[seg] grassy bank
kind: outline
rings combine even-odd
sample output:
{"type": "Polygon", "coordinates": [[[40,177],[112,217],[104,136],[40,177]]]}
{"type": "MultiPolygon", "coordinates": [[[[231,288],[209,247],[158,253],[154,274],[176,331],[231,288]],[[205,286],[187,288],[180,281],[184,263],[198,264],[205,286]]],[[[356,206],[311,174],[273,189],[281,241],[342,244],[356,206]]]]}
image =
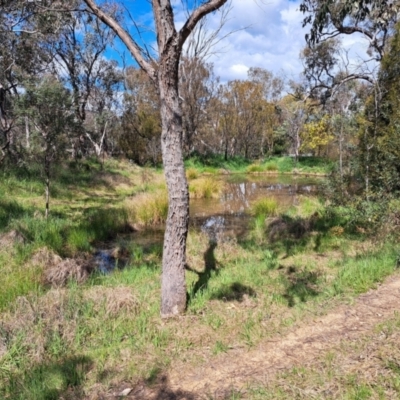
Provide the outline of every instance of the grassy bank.
{"type": "Polygon", "coordinates": [[[221,155],[204,157],[194,156],[185,161],[189,179],[192,177],[196,177],[200,174],[213,174],[236,173],[262,173],[281,174],[285,173],[302,174],[328,175],[332,170],[334,163],[323,158],[317,157],[300,157],[297,163],[293,157],[283,156],[272,156],[256,162],[239,157],[233,157],[226,160],[221,155]]]}
{"type": "MultiPolygon", "coordinates": [[[[400,250],[395,240],[371,240],[349,224],[346,211],[334,213],[316,199],[300,198],[298,204],[280,215],[275,203],[254,205],[254,228],[245,239],[211,243],[206,236],[196,231],[189,232],[187,258],[187,284],[189,300],[187,314],[181,318],[164,322],[159,317],[161,247],[139,247],[124,234],[133,225],[150,220],[135,206],[158,197],[164,189],[160,172],[111,161],[103,167],[94,162],[87,167],[60,171],[53,186],[51,218],[48,222],[42,218],[43,196],[41,182],[29,177],[24,180],[10,172],[0,185],[2,245],[0,251],[1,294],[0,301],[0,397],[7,399],[57,399],[102,398],[125,382],[130,388],[140,382],[150,386],[173,365],[200,365],[233,348],[253,348],[264,339],[282,335],[298,323],[326,312],[339,303],[348,303],[395,271],[400,250]],[[91,252],[105,243],[119,251],[125,266],[106,276],[92,271],[78,282],[78,275],[68,277],[64,285],[55,285],[45,279],[47,269],[68,259],[87,261],[91,252]],[[13,230],[22,236],[7,237],[3,234],[13,230]]],[[[270,388],[254,388],[248,398],[261,398],[270,388]]],[[[341,398],[364,398],[344,396],[357,388],[356,382],[335,396],[341,398]]],[[[294,383],[299,376],[290,371],[280,378],[294,383]]],[[[305,371],[306,381],[315,382],[315,371],[305,371]]],[[[280,388],[271,384],[272,393],[279,393],[280,388]]],[[[295,398],[283,390],[281,398],[295,398]]],[[[390,363],[390,356],[383,354],[384,362],[390,363]]],[[[392,322],[393,330],[398,330],[399,324],[392,322]]]]}

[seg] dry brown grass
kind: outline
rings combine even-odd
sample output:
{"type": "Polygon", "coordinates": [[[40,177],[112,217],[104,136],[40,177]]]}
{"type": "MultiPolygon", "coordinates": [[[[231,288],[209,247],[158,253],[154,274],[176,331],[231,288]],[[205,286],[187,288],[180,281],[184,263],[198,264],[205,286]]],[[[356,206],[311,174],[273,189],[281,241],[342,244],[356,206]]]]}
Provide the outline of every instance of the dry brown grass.
{"type": "Polygon", "coordinates": [[[15,245],[16,244],[23,244],[26,242],[26,238],[19,232],[16,230],[12,230],[8,232],[1,235],[0,236],[0,248],[9,248],[15,245]]]}
{"type": "Polygon", "coordinates": [[[64,259],[58,264],[52,267],[44,269],[44,283],[52,286],[53,287],[61,287],[66,285],[68,281],[73,280],[79,283],[83,283],[88,279],[91,269],[89,265],[83,260],[68,259],[64,259]]]}
{"type": "Polygon", "coordinates": [[[99,312],[104,308],[107,315],[116,316],[124,312],[133,316],[137,313],[139,304],[138,299],[134,296],[132,288],[124,286],[109,288],[100,286],[98,287],[92,287],[85,291],[83,294],[84,301],[91,301],[94,306],[94,311],[99,312]]]}
{"type": "Polygon", "coordinates": [[[220,194],[223,189],[223,183],[214,179],[206,177],[195,179],[190,182],[189,187],[190,196],[194,198],[219,198],[220,194]]]}
{"type": "MultiPolygon", "coordinates": [[[[132,288],[124,286],[109,288],[99,286],[86,289],[88,290],[71,293],[70,289],[56,288],[50,290],[42,296],[22,296],[18,297],[11,310],[0,315],[0,323],[4,331],[11,336],[18,335],[18,332],[24,332],[25,342],[30,344],[29,348],[31,361],[40,362],[45,358],[48,351],[46,347],[47,335],[57,331],[64,343],[72,348],[77,335],[77,328],[80,323],[79,316],[90,304],[90,314],[99,321],[103,318],[114,318],[122,314],[134,316],[138,309],[138,301],[134,295],[132,288]]],[[[0,335],[0,357],[3,350],[7,351],[6,346],[2,343],[0,335]]]]}
{"type": "Polygon", "coordinates": [[[49,285],[53,287],[61,287],[66,285],[69,280],[74,280],[79,283],[85,282],[89,276],[93,268],[85,259],[63,259],[59,256],[46,248],[42,248],[34,254],[31,263],[34,265],[42,267],[43,271],[42,281],[45,285],[49,285]]]}
{"type": "Polygon", "coordinates": [[[160,190],[154,193],[142,193],[126,201],[125,204],[131,222],[139,226],[148,226],[160,224],[166,221],[168,210],[168,197],[166,191],[160,190]]]}
{"type": "Polygon", "coordinates": [[[33,258],[32,256],[31,262],[32,264],[41,266],[45,268],[53,267],[54,266],[58,264],[62,261],[62,258],[58,255],[48,249],[49,248],[44,247],[34,253],[33,258]]]}

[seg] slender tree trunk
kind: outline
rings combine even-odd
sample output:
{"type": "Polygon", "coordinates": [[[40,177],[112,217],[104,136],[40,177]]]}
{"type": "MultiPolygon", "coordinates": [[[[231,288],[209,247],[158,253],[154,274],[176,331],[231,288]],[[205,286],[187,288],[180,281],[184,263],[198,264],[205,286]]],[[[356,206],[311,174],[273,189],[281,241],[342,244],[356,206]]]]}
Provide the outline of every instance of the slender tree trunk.
{"type": "Polygon", "coordinates": [[[27,116],[25,116],[25,122],[26,144],[26,148],[29,149],[30,147],[30,135],[29,120],[27,116]]]}
{"type": "Polygon", "coordinates": [[[189,194],[187,181],[184,168],[182,146],[183,133],[182,124],[182,113],[178,90],[178,74],[179,52],[170,51],[168,55],[160,64],[158,76],[161,104],[162,130],[161,142],[164,170],[168,191],[169,207],[164,240],[163,255],[161,314],[163,318],[180,314],[185,311],[187,294],[185,278],[186,250],[186,242],[188,230],[189,210],[189,194]]]}
{"type": "Polygon", "coordinates": [[[342,194],[343,192],[343,122],[342,117],[341,115],[340,124],[340,128],[339,147],[339,168],[340,174],[341,188],[342,194]]]}
{"type": "Polygon", "coordinates": [[[48,219],[49,213],[49,209],[50,189],[50,162],[47,155],[45,157],[45,204],[45,218],[48,219]]]}

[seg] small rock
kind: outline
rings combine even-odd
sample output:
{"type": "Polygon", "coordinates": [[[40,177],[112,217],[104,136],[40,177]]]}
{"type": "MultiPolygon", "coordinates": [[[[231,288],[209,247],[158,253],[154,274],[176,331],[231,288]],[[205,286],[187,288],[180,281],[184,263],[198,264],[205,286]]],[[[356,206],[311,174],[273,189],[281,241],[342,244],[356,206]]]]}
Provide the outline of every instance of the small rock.
{"type": "Polygon", "coordinates": [[[123,397],[124,397],[130,394],[130,392],[134,389],[130,388],[127,388],[123,390],[116,396],[123,397]]]}

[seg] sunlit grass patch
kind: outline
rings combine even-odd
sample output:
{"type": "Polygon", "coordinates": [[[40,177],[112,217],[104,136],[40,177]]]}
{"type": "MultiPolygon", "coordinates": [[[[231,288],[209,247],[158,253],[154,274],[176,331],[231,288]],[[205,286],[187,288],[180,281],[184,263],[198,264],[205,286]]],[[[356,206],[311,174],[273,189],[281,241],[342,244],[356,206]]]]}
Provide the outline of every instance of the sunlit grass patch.
{"type": "Polygon", "coordinates": [[[263,172],[264,170],[263,166],[261,164],[255,163],[250,165],[246,168],[246,172],[251,173],[259,172],[263,172]]]}
{"type": "Polygon", "coordinates": [[[308,218],[314,215],[322,215],[324,211],[324,207],[320,200],[316,197],[302,196],[297,196],[297,205],[291,207],[286,213],[288,215],[292,217],[308,218]]]}
{"type": "Polygon", "coordinates": [[[144,226],[156,225],[165,222],[168,214],[168,199],[166,191],[159,191],[154,193],[142,193],[127,201],[127,207],[130,219],[134,223],[144,226]]]}
{"type": "Polygon", "coordinates": [[[294,167],[294,159],[290,157],[278,157],[278,158],[273,161],[275,161],[278,168],[278,171],[282,173],[287,173],[291,172],[294,167]]]}
{"type": "Polygon", "coordinates": [[[26,217],[14,221],[11,225],[12,226],[23,234],[30,242],[34,243],[35,247],[48,247],[58,253],[62,253],[64,246],[64,240],[63,235],[70,226],[70,221],[62,218],[52,217],[46,220],[45,218],[41,217],[26,216],[26,217]]]}
{"type": "Polygon", "coordinates": [[[193,181],[189,183],[189,190],[191,197],[198,198],[214,198],[219,196],[223,186],[222,182],[216,180],[211,178],[200,178],[193,181]]]}
{"type": "Polygon", "coordinates": [[[16,261],[9,252],[3,250],[0,254],[0,264],[4,266],[0,270],[1,277],[0,282],[1,282],[0,299],[0,310],[3,310],[11,306],[16,299],[20,296],[24,296],[30,293],[40,291],[41,283],[42,270],[40,266],[31,266],[26,259],[24,264],[16,262],[16,261]]]}
{"type": "Polygon", "coordinates": [[[278,203],[276,199],[274,198],[263,198],[254,202],[251,207],[251,211],[253,215],[257,217],[260,216],[264,216],[264,218],[269,217],[276,216],[278,212],[278,203]]]}
{"type": "Polygon", "coordinates": [[[339,272],[332,285],[332,292],[336,295],[349,292],[356,294],[364,293],[387,276],[394,272],[396,265],[396,261],[398,254],[394,249],[389,246],[385,246],[377,252],[373,252],[357,257],[348,259],[339,272]]]}
{"type": "Polygon", "coordinates": [[[278,171],[278,167],[277,163],[273,161],[271,161],[267,162],[264,166],[264,170],[266,171],[270,171],[270,172],[274,171],[278,171]]]}

